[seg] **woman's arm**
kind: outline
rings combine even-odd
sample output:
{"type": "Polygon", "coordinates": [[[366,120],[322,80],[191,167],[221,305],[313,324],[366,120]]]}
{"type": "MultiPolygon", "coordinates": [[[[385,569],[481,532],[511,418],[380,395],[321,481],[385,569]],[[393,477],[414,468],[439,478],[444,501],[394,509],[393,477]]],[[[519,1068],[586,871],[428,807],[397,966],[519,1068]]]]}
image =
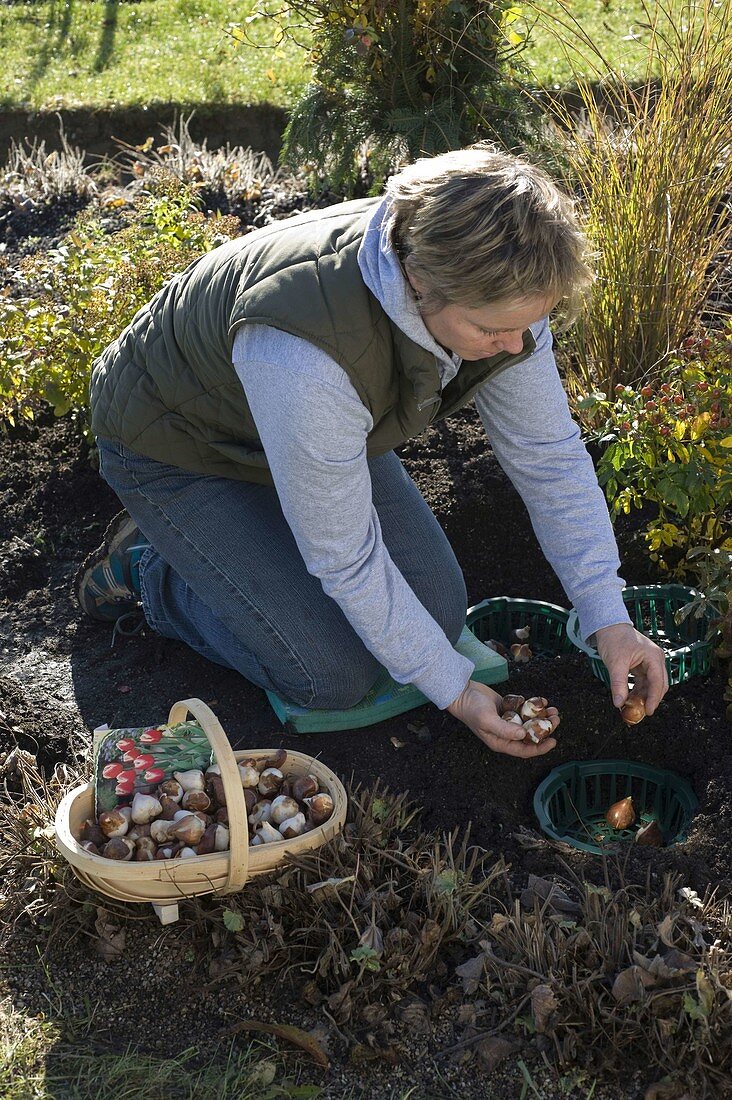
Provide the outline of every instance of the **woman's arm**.
{"type": "Polygon", "coordinates": [[[292,531],[308,572],[320,579],[325,593],[335,600],[367,648],[399,683],[414,683],[437,707],[446,708],[461,693],[474,667],[468,659],[455,651],[441,628],[414,594],[384,545],[379,518],[373,504],[365,440],[373,422],[343,369],[324,353],[302,339],[262,326],[247,326],[235,337],[234,366],[242,383],[267,457],[284,515],[292,531]]]}
{"type": "Polygon", "coordinates": [[[485,382],[476,396],[476,404],[496,457],[523,499],[542,549],[578,613],[583,637],[596,634],[599,651],[611,674],[613,700],[618,707],[626,700],[628,672],[633,669],[645,695],[648,713],[652,713],[667,688],[664,658],[659,648],[633,628],[621,594],[625,582],[618,577],[619,557],[605,501],[577,424],[571,419],[567,399],[555,364],[548,320],[533,328],[537,347],[529,359],[485,382]]]}

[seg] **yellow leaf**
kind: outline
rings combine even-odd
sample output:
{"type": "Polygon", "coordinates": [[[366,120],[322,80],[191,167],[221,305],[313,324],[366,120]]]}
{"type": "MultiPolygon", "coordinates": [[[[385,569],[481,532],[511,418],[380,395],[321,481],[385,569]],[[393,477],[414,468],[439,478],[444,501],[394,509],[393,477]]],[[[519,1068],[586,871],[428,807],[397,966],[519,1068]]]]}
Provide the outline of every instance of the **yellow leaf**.
{"type": "Polygon", "coordinates": [[[150,150],[154,143],[154,138],[150,136],[140,145],[135,146],[136,150],[144,153],[150,150]]]}
{"type": "Polygon", "coordinates": [[[677,420],[674,425],[673,429],[673,433],[679,440],[683,439],[686,432],[686,424],[682,421],[677,420]]]}
{"type": "Polygon", "coordinates": [[[732,434],[720,440],[720,446],[727,448],[732,448],[732,434]]]}
{"type": "Polygon", "coordinates": [[[276,75],[273,69],[269,68],[271,69],[266,70],[265,75],[272,83],[276,83],[276,75]]]}
{"type": "Polygon", "coordinates": [[[514,31],[510,31],[504,35],[508,41],[512,45],[519,45],[523,40],[523,36],[514,31]]]}

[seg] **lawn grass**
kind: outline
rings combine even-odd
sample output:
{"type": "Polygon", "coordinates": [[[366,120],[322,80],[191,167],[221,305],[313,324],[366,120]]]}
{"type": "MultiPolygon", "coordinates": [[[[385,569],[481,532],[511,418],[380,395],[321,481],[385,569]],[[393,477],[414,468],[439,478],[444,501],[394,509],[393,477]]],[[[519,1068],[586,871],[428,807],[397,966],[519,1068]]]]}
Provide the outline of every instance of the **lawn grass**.
{"type": "MultiPolygon", "coordinates": [[[[258,43],[271,43],[274,27],[267,19],[244,23],[255,7],[255,0],[233,5],[225,0],[142,0],[138,3],[124,3],[117,0],[30,0],[0,6],[0,39],[5,77],[0,95],[0,107],[51,110],[55,108],[129,106],[160,102],[191,104],[269,103],[287,107],[296,97],[308,77],[307,51],[284,40],[276,49],[258,49],[240,42],[242,28],[258,43]]],[[[637,0],[575,0],[570,9],[583,27],[606,51],[609,60],[631,66],[641,52],[628,36],[639,23],[641,8],[637,0]]],[[[531,44],[523,55],[537,84],[565,84],[571,74],[568,63],[551,31],[539,25],[531,33],[531,44]]],[[[548,23],[561,8],[556,0],[545,0],[542,21],[548,23]]]]}

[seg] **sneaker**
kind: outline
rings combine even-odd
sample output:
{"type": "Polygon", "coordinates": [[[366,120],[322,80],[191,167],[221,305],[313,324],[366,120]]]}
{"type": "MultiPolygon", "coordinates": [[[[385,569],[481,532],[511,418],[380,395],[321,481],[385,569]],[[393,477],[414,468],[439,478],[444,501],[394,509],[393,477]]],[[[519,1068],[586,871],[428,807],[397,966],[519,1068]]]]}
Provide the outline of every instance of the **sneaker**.
{"type": "Polygon", "coordinates": [[[122,510],[110,523],[106,531],[102,545],[86,558],[76,575],[73,584],[73,593],[82,610],[93,619],[103,621],[115,621],[141,608],[139,577],[139,561],[142,554],[150,545],[127,512],[122,510]]]}

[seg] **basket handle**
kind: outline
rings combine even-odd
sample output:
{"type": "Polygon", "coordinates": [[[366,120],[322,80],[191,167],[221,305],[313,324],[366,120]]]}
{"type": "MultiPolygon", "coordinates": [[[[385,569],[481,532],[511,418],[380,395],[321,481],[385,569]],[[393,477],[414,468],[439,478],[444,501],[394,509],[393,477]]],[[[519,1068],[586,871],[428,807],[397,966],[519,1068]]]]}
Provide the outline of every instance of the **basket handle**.
{"type": "Polygon", "coordinates": [[[169,726],[186,720],[189,713],[193,714],[208,738],[220,769],[224,789],[229,820],[230,847],[228,876],[223,892],[237,892],[244,886],[248,877],[249,854],[248,833],[248,818],[238,766],[226,734],[212,710],[200,699],[192,698],[176,702],[170,709],[168,720],[169,726]]]}

